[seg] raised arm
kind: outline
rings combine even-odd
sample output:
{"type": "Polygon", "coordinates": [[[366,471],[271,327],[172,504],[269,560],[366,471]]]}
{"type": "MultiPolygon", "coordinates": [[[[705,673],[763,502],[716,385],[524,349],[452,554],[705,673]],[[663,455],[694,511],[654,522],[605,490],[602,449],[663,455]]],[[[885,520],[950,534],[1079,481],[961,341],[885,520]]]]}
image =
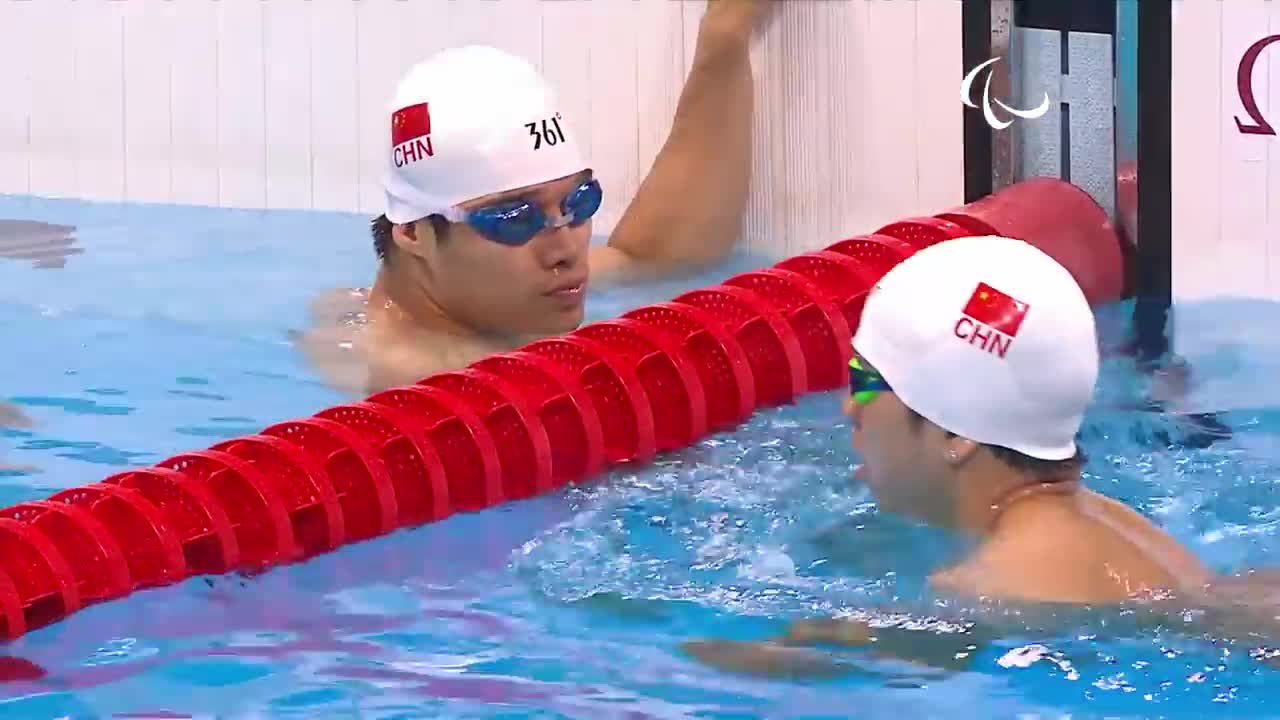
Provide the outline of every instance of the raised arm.
{"type": "Polygon", "coordinates": [[[750,184],[753,93],[750,42],[753,25],[772,0],[710,0],[700,24],[693,63],[677,105],[671,131],[644,181],[614,230],[606,246],[595,247],[591,258],[592,274],[597,281],[629,282],[682,271],[695,272],[725,257],[739,238],[750,184]]]}

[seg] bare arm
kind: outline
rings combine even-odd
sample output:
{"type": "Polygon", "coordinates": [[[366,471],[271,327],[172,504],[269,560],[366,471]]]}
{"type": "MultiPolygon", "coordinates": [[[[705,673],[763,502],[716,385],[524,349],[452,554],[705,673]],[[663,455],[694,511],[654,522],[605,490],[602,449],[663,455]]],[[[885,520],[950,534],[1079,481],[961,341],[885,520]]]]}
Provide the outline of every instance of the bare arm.
{"type": "Polygon", "coordinates": [[[711,0],[701,23],[693,63],[677,105],[670,134],[633,199],[614,230],[606,246],[592,248],[592,276],[604,281],[626,282],[655,277],[679,270],[697,271],[725,257],[739,238],[750,184],[753,87],[750,48],[751,29],[757,15],[771,0],[711,0]]]}
{"type": "Polygon", "coordinates": [[[961,671],[968,668],[976,651],[988,643],[993,635],[990,629],[973,623],[951,626],[944,630],[937,627],[874,627],[863,621],[850,618],[830,618],[817,620],[802,620],[791,624],[783,636],[762,642],[703,640],[686,643],[683,650],[700,661],[726,671],[757,675],[814,678],[836,676],[856,672],[856,666],[833,655],[818,651],[815,646],[865,649],[873,656],[907,661],[949,672],[961,671]]]}

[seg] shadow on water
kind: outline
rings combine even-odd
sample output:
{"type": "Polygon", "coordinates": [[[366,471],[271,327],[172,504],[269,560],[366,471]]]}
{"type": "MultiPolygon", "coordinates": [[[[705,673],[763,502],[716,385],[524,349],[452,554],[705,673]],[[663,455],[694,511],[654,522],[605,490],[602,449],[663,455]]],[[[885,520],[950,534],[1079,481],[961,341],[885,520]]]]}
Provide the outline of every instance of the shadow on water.
{"type": "Polygon", "coordinates": [[[76,246],[75,226],[55,224],[32,220],[10,219],[0,219],[0,258],[19,261],[29,261],[34,269],[59,269],[65,267],[69,257],[83,253],[83,248],[76,246]]]}

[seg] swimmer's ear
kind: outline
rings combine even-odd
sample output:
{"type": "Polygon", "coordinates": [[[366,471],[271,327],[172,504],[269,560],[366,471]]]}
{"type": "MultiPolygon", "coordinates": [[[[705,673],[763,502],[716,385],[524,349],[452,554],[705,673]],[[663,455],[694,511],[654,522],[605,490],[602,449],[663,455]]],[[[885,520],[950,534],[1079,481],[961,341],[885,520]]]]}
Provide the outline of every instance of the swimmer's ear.
{"type": "Polygon", "coordinates": [[[424,219],[409,223],[392,225],[392,237],[398,249],[409,254],[421,257],[428,257],[436,242],[435,232],[431,223],[424,219]]]}
{"type": "Polygon", "coordinates": [[[955,435],[951,435],[947,440],[944,446],[945,460],[950,466],[958,466],[968,461],[978,449],[979,445],[970,439],[955,435]]]}

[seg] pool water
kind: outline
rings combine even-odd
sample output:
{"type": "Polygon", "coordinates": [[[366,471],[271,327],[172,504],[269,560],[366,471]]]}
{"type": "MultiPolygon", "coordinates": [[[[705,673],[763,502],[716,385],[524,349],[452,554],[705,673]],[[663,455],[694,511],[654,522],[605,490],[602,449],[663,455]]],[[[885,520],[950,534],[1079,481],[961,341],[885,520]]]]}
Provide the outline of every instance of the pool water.
{"type": "MultiPolygon", "coordinates": [[[[258,576],[197,578],[88,609],[0,648],[0,717],[610,718],[883,717],[1235,717],[1263,715],[1280,687],[1280,673],[1250,658],[1250,646],[1194,637],[1173,627],[1127,622],[1124,617],[1083,613],[1067,628],[1013,632],[979,649],[967,669],[950,673],[848,652],[841,657],[854,671],[830,680],[768,680],[719,672],[683,656],[679,643],[692,638],[764,639],[792,620],[863,607],[928,617],[935,608],[923,590],[924,575],[964,549],[954,539],[878,513],[863,489],[851,484],[848,432],[836,392],[809,395],[794,405],[760,412],[737,432],[717,435],[643,468],[617,469],[594,483],[379,538],[258,576]]],[[[307,328],[309,302],[329,289],[366,285],[375,270],[364,218],[347,214],[238,211],[0,198],[0,217],[74,225],[79,249],[59,270],[0,257],[0,330],[6,334],[0,398],[19,405],[33,426],[0,430],[0,464],[29,468],[0,470],[0,504],[23,502],[351,399],[326,385],[292,346],[289,332],[307,328]]],[[[1110,354],[1083,439],[1091,455],[1087,483],[1149,515],[1221,571],[1268,565],[1279,542],[1280,400],[1267,342],[1242,331],[1194,362],[1201,406],[1228,397],[1233,410],[1218,417],[1232,434],[1210,445],[1187,418],[1139,410],[1147,382],[1123,355],[1110,354]]],[[[745,258],[715,273],[650,289],[598,294],[590,303],[591,318],[609,317],[764,262],[745,258]]],[[[1266,303],[1240,303],[1242,328],[1266,327],[1276,308],[1266,303]]],[[[1126,307],[1100,314],[1108,348],[1121,344],[1126,307]]]]}

